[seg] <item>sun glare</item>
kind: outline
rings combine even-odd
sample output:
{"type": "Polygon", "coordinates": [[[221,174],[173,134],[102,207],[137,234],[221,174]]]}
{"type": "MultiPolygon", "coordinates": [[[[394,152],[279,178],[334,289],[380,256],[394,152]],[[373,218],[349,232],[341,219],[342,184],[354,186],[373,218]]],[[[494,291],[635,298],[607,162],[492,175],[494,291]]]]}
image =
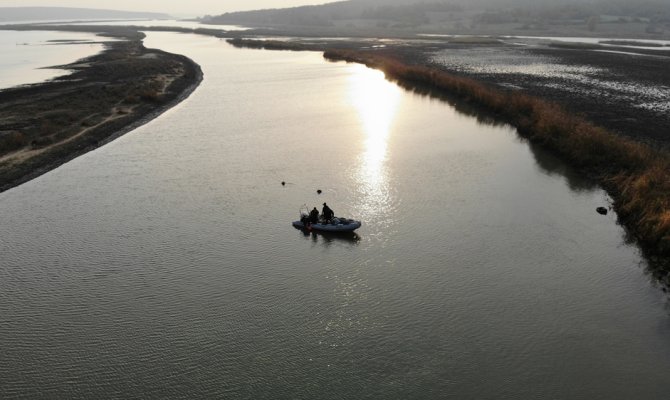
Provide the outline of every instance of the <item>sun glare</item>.
{"type": "Polygon", "coordinates": [[[367,175],[374,180],[380,179],[384,162],[386,158],[389,136],[400,98],[400,89],[394,84],[386,80],[383,73],[360,65],[352,66],[355,70],[350,79],[350,101],[357,111],[363,128],[365,151],[363,155],[363,165],[367,175]]]}
{"type": "Polygon", "coordinates": [[[401,89],[396,85],[386,80],[383,73],[360,65],[352,65],[353,72],[350,77],[349,99],[359,116],[363,137],[364,151],[361,158],[359,174],[359,180],[366,193],[370,208],[378,208],[388,196],[385,162],[387,158],[388,141],[401,97],[401,89]]]}

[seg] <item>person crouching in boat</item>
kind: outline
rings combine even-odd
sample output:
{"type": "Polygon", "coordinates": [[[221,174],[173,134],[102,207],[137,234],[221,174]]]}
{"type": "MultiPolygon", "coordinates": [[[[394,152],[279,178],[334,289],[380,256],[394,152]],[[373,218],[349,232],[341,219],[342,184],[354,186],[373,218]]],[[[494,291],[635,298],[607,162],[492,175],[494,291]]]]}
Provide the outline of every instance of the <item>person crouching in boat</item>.
{"type": "Polygon", "coordinates": [[[331,222],[334,216],[334,214],[333,210],[328,207],[326,203],[323,203],[322,215],[323,215],[324,222],[327,223],[331,222]]]}
{"type": "Polygon", "coordinates": [[[319,212],[315,206],[311,212],[310,212],[308,221],[310,224],[314,224],[318,223],[319,213],[319,212]]]}

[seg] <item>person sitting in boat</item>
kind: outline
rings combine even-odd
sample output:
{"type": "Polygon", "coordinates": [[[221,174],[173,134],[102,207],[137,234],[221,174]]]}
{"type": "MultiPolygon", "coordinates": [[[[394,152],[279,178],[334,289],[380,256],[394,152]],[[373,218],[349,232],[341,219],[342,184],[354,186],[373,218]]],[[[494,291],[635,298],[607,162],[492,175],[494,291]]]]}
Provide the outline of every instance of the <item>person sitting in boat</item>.
{"type": "Polygon", "coordinates": [[[314,207],[311,211],[309,215],[309,223],[313,224],[318,223],[319,213],[316,207],[314,207]]]}
{"type": "Polygon", "coordinates": [[[330,209],[326,203],[323,203],[323,206],[322,213],[325,223],[327,223],[331,222],[334,216],[334,213],[332,209],[330,209]]]}

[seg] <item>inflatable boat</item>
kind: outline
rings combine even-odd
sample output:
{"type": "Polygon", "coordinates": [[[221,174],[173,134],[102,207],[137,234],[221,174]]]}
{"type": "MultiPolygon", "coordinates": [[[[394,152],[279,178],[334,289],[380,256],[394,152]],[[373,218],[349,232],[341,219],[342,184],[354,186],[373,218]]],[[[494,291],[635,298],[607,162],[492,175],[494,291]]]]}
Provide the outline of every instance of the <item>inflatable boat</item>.
{"type": "Polygon", "coordinates": [[[314,231],[331,232],[335,233],[340,232],[352,232],[361,227],[361,222],[356,220],[339,217],[334,217],[331,223],[327,223],[322,221],[312,224],[308,223],[306,224],[307,219],[303,217],[301,220],[291,222],[293,226],[299,229],[304,229],[314,231]]]}

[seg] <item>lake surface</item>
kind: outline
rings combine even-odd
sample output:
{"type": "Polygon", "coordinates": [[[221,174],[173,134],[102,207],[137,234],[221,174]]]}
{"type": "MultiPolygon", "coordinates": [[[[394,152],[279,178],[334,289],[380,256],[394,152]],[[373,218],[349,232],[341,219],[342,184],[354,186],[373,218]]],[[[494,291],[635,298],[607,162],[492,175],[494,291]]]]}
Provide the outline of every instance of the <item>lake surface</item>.
{"type": "Polygon", "coordinates": [[[115,39],[99,37],[94,34],[73,32],[31,31],[0,31],[0,80],[0,89],[21,85],[41,82],[61,76],[68,75],[69,71],[61,69],[48,68],[72,63],[80,59],[94,55],[102,51],[104,46],[100,41],[110,41],[115,39]]]}
{"type": "MultiPolygon", "coordinates": [[[[659,46],[670,46],[670,40],[648,39],[622,39],[618,37],[580,37],[558,36],[534,36],[504,35],[499,37],[509,40],[517,38],[522,39],[529,39],[533,41],[548,42],[580,43],[593,44],[600,44],[606,47],[626,47],[659,50],[670,50],[670,48],[658,47],[659,46]],[[623,41],[629,44],[621,43],[615,45],[607,43],[611,41],[623,41]],[[652,46],[639,45],[643,43],[652,44],[652,46]],[[631,42],[637,42],[638,45],[632,45],[631,42]]],[[[430,38],[472,37],[473,35],[459,35],[437,34],[419,34],[418,36],[430,38]]],[[[474,35],[475,36],[482,36],[486,37],[486,35],[474,35]]]]}
{"type": "Polygon", "coordinates": [[[157,27],[174,27],[194,29],[216,29],[228,31],[237,31],[248,30],[249,28],[237,25],[222,25],[202,24],[198,21],[176,20],[121,20],[117,21],[111,20],[105,21],[84,21],[68,24],[69,25],[100,25],[123,26],[157,27]]]}
{"type": "Polygon", "coordinates": [[[607,203],[607,196],[554,159],[519,139],[511,128],[462,114],[448,104],[402,90],[378,72],[356,65],[324,62],[320,54],[235,49],[218,39],[189,35],[148,33],[147,46],[185,54],[202,65],[206,79],[190,98],[150,123],[43,176],[0,195],[0,397],[92,398],[167,397],[241,398],[518,399],[666,399],[670,386],[670,320],[664,297],[649,278],[637,249],[627,244],[613,214],[599,216],[594,209],[607,203]],[[364,221],[355,238],[306,234],[290,226],[302,204],[319,207],[326,201],[337,214],[364,221]]]}

